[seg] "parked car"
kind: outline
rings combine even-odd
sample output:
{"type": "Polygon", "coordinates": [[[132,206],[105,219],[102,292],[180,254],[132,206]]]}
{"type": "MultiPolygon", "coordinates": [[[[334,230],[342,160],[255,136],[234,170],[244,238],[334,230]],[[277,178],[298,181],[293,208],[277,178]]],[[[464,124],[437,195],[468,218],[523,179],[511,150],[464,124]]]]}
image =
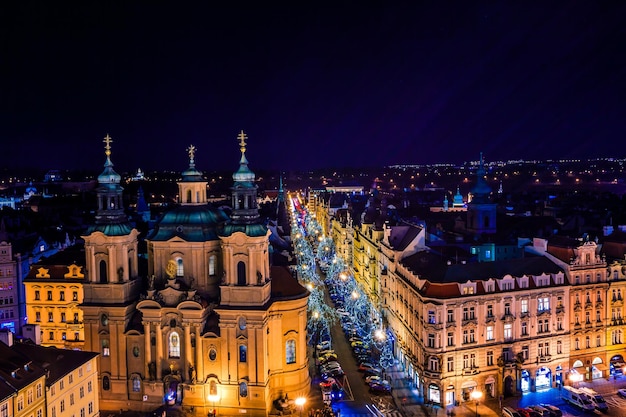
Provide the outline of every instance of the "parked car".
{"type": "Polygon", "coordinates": [[[516,411],[523,417],[540,417],[540,414],[536,412],[536,411],[532,409],[527,407],[528,408],[517,408],[516,411]]]}
{"type": "Polygon", "coordinates": [[[563,413],[562,414],[562,410],[555,406],[550,404],[543,404],[542,402],[541,406],[551,411],[555,417],[562,417],[563,413]]]}
{"type": "Polygon", "coordinates": [[[337,401],[342,399],[344,394],[343,389],[343,388],[336,383],[333,383],[331,387],[331,401],[337,401]]]}
{"type": "Polygon", "coordinates": [[[358,365],[358,370],[362,372],[367,371],[365,370],[375,371],[378,373],[382,372],[381,371],[380,368],[378,368],[373,364],[369,362],[363,362],[358,365]]]}
{"type": "Polygon", "coordinates": [[[378,382],[383,381],[382,377],[378,375],[370,375],[366,377],[365,378],[365,383],[369,385],[370,383],[374,383],[378,382]]]}
{"type": "Polygon", "coordinates": [[[324,380],[319,383],[320,387],[321,388],[323,392],[329,392],[332,386],[332,385],[336,383],[336,381],[335,379],[331,377],[330,379],[324,380]]]}
{"type": "Polygon", "coordinates": [[[391,393],[392,389],[392,388],[389,382],[385,380],[382,381],[373,383],[370,384],[370,392],[377,393],[391,393]]]}
{"type": "Polygon", "coordinates": [[[369,376],[382,376],[380,370],[376,369],[366,369],[363,373],[364,378],[368,377],[369,376]]]}
{"type": "Polygon", "coordinates": [[[331,341],[329,340],[324,340],[318,344],[317,344],[316,348],[317,346],[318,351],[322,351],[331,349],[331,341]]]}
{"type": "Polygon", "coordinates": [[[618,389],[617,392],[618,395],[624,398],[626,398],[626,389],[622,388],[620,389],[618,389]]]}

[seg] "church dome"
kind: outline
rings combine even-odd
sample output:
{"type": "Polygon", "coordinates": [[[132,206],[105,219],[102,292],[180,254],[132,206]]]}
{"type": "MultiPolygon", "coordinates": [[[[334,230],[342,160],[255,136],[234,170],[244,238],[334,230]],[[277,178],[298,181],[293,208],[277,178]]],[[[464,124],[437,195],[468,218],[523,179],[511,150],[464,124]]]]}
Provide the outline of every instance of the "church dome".
{"type": "Polygon", "coordinates": [[[159,220],[148,239],[154,241],[166,241],[174,237],[178,237],[189,242],[200,242],[218,239],[218,231],[229,218],[224,211],[220,209],[215,209],[205,205],[199,205],[193,206],[183,205],[169,211],[159,220]]]}

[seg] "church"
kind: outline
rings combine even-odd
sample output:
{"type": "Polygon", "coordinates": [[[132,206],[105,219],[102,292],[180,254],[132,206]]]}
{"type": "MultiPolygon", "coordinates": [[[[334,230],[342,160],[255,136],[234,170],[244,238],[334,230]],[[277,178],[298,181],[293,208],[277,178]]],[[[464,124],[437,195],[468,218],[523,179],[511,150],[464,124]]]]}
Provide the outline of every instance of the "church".
{"type": "Polygon", "coordinates": [[[209,414],[266,416],[271,410],[274,401],[287,395],[292,398],[308,395],[311,383],[307,358],[306,331],[308,292],[285,267],[270,265],[269,230],[259,217],[255,174],[249,169],[246,154],[247,135],[242,131],[238,136],[241,155],[238,169],[233,175],[231,215],[207,204],[207,183],[195,166],[196,149],[193,145],[187,148],[189,165],[178,184],[179,204],[161,217],[147,236],[148,277],[140,277],[138,271],[138,231],[129,223],[122,204],[121,176],[114,171],[111,159],[111,137],[104,138],[106,159],[97,190],[98,206],[94,224],[84,234],[86,263],[83,310],[85,338],[85,350],[99,352],[100,399],[107,407],[149,411],[164,403],[178,404],[200,416],[209,414]]]}

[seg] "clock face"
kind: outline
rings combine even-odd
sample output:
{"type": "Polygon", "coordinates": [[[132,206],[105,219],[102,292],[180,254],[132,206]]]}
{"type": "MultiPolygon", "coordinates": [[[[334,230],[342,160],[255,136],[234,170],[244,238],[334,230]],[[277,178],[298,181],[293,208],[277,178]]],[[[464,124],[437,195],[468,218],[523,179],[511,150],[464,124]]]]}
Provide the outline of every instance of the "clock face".
{"type": "Polygon", "coordinates": [[[240,317],[239,320],[239,326],[240,330],[245,330],[246,328],[246,321],[245,317],[240,317]]]}

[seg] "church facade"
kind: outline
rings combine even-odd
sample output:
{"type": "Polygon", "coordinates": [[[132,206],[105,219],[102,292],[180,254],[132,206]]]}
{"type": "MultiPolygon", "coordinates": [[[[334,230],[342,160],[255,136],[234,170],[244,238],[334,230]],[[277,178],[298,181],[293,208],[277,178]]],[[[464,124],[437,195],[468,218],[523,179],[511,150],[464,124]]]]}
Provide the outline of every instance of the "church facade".
{"type": "Polygon", "coordinates": [[[231,215],[207,205],[207,183],[195,166],[195,146],[188,147],[189,165],[178,184],[179,205],[162,216],[147,237],[148,277],[138,277],[138,233],[128,222],[123,210],[120,177],[112,168],[110,136],[105,137],[106,162],[104,172],[99,176],[98,207],[95,224],[85,233],[86,273],[83,309],[86,350],[100,352],[100,399],[113,407],[148,411],[165,402],[182,404],[197,415],[217,414],[266,416],[270,411],[274,401],[287,395],[292,398],[308,395],[310,387],[306,341],[306,331],[308,291],[298,283],[287,268],[270,265],[269,230],[259,219],[255,175],[248,167],[246,156],[246,136],[242,131],[239,136],[241,157],[238,171],[233,174],[231,215]]]}

